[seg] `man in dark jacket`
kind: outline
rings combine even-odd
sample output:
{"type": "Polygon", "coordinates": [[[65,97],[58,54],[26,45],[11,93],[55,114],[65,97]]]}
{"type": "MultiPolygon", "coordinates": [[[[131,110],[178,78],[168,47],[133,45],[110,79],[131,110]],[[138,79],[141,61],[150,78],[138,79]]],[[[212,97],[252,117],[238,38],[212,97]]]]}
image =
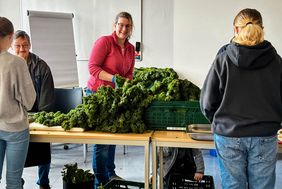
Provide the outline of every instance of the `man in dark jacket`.
{"type": "MultiPolygon", "coordinates": [[[[52,74],[50,69],[46,62],[36,55],[30,52],[31,43],[28,35],[25,31],[17,30],[14,35],[14,41],[12,47],[16,54],[26,60],[27,64],[34,86],[36,93],[36,100],[34,106],[30,112],[47,111],[52,111],[52,108],[54,100],[54,84],[52,74]]],[[[51,158],[50,143],[38,143],[30,142],[29,147],[27,158],[26,160],[25,167],[35,166],[38,165],[39,171],[38,169],[39,178],[37,182],[41,189],[49,189],[49,178],[48,178],[50,167],[51,158]]]]}

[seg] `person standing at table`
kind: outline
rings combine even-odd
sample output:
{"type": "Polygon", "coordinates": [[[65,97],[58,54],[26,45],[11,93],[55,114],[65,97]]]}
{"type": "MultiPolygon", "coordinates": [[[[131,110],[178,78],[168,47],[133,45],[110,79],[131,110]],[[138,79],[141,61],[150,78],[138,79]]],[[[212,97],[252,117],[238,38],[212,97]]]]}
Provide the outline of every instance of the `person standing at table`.
{"type": "Polygon", "coordinates": [[[23,59],[9,53],[8,50],[12,43],[14,30],[12,22],[4,17],[0,17],[0,180],[1,182],[3,165],[5,154],[6,156],[6,189],[21,189],[22,187],[21,178],[29,144],[29,134],[27,110],[31,109],[35,101],[36,95],[29,72],[23,59]]]}
{"type": "MultiPolygon", "coordinates": [[[[31,44],[29,35],[25,31],[19,30],[14,33],[14,39],[12,47],[16,55],[20,56],[25,60],[31,76],[36,93],[36,100],[30,112],[48,111],[52,111],[54,100],[54,84],[52,74],[50,69],[46,62],[39,57],[35,54],[30,52],[31,44]]],[[[38,165],[38,174],[39,178],[37,182],[40,189],[50,189],[48,176],[49,174],[51,158],[51,154],[50,143],[40,143],[30,142],[29,147],[28,153],[25,165],[25,167],[35,166],[38,165]]]]}
{"type": "MultiPolygon", "coordinates": [[[[108,86],[115,87],[116,74],[132,80],[135,60],[135,50],[133,45],[128,41],[132,33],[133,23],[132,17],[129,13],[125,12],[120,12],[116,17],[113,27],[114,30],[112,34],[107,36],[103,36],[98,39],[93,46],[90,56],[89,61],[88,68],[91,76],[88,82],[88,86],[86,91],[86,95],[96,92],[100,86],[108,86]]],[[[95,175],[95,182],[96,186],[106,184],[109,180],[114,179],[122,179],[116,175],[115,170],[114,157],[115,159],[115,145],[94,145],[93,160],[93,168],[95,175]]]]}
{"type": "Polygon", "coordinates": [[[264,30],[262,18],[260,12],[254,9],[247,8],[240,11],[235,18],[233,23],[234,31],[234,36],[231,42],[220,50],[213,63],[205,80],[201,93],[200,101],[202,113],[211,121],[219,162],[223,189],[241,189],[245,188],[254,189],[273,189],[275,185],[275,171],[277,156],[277,131],[281,129],[282,113],[282,60],[275,49],[270,42],[264,40],[264,30]]]}

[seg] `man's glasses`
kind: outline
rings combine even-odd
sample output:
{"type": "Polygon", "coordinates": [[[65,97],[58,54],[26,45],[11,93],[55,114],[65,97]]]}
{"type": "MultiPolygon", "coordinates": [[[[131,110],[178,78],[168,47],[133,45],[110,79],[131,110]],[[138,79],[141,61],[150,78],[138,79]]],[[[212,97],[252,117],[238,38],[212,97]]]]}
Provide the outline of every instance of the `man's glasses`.
{"type": "Polygon", "coordinates": [[[133,26],[131,24],[127,24],[127,25],[121,23],[117,23],[118,28],[123,28],[126,27],[124,28],[129,29],[133,26]]]}
{"type": "Polygon", "coordinates": [[[15,45],[13,46],[17,49],[24,48],[22,49],[26,49],[30,46],[27,44],[23,45],[15,45]]]}

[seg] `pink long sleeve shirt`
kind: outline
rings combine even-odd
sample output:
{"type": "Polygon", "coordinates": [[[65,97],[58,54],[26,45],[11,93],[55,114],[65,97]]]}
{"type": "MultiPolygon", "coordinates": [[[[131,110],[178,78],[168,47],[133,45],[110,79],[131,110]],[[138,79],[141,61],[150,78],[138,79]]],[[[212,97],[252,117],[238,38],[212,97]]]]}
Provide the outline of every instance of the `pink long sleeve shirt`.
{"type": "Polygon", "coordinates": [[[99,77],[100,72],[103,70],[113,75],[118,74],[126,78],[132,79],[133,75],[134,66],[135,60],[135,54],[134,56],[135,51],[134,46],[126,40],[124,48],[124,52],[122,52],[122,48],[119,46],[115,32],[113,32],[112,35],[102,37],[97,40],[93,46],[90,56],[88,66],[89,71],[91,76],[88,82],[88,88],[93,91],[97,91],[100,86],[109,86],[114,87],[113,83],[108,81],[100,80],[99,77]]]}

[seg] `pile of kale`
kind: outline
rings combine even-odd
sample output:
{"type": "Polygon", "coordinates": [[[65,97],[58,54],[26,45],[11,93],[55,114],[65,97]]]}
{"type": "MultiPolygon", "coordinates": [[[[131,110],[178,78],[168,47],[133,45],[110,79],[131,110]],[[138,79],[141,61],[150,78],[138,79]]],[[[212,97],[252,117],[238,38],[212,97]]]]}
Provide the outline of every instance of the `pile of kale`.
{"type": "Polygon", "coordinates": [[[66,114],[59,112],[39,112],[34,115],[35,122],[50,126],[61,125],[66,131],[74,127],[80,127],[86,130],[92,130],[116,133],[142,133],[146,130],[146,126],[144,120],[145,111],[154,100],[158,101],[199,100],[200,89],[195,85],[186,79],[179,79],[177,74],[172,68],[157,68],[151,67],[149,68],[135,68],[134,73],[134,80],[129,80],[117,75],[117,86],[115,89],[103,86],[95,93],[83,98],[83,103],[66,114]]]}

